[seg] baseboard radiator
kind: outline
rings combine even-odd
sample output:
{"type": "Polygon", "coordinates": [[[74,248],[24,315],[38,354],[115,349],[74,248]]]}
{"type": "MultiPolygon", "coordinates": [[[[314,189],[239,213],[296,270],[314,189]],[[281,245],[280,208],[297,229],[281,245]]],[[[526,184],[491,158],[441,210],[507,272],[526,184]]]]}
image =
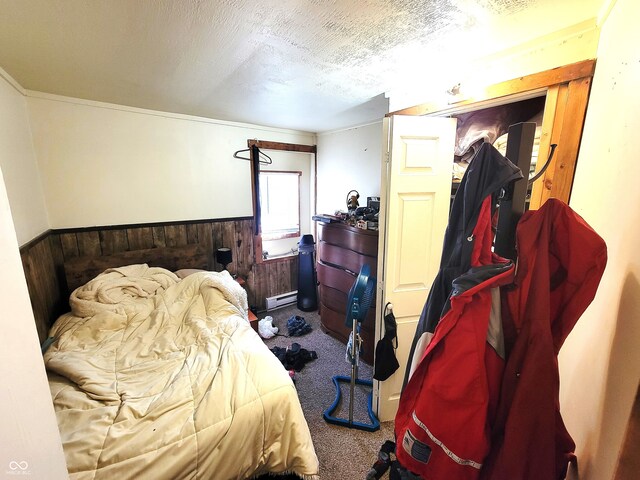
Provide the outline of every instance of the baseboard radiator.
{"type": "Polygon", "coordinates": [[[297,299],[297,291],[298,290],[271,297],[266,297],[266,310],[269,311],[286,306],[296,303],[297,299]]]}

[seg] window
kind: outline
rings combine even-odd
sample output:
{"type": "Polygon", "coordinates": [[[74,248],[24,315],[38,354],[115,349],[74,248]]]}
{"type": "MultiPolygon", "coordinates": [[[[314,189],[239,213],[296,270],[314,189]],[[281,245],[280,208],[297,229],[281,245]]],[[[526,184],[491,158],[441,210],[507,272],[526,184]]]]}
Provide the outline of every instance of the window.
{"type": "Polygon", "coordinates": [[[262,236],[263,240],[270,240],[283,238],[296,237],[300,235],[300,180],[301,172],[291,171],[261,171],[259,175],[260,189],[261,222],[262,236]]]}
{"type": "Polygon", "coordinates": [[[277,261],[297,254],[297,243],[300,236],[311,232],[313,208],[315,197],[316,145],[295,144],[267,141],[255,139],[248,139],[247,144],[250,150],[253,213],[254,217],[254,241],[255,263],[272,260],[277,261]],[[267,150],[269,154],[265,154],[262,150],[267,150]]]}

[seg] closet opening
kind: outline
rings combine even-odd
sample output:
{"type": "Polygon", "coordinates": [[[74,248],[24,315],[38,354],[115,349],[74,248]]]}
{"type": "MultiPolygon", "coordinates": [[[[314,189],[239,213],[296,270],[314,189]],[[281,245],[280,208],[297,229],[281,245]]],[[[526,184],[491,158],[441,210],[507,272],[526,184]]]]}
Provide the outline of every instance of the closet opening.
{"type": "MultiPolygon", "coordinates": [[[[543,166],[547,159],[547,155],[540,156],[540,145],[543,132],[543,124],[546,100],[546,96],[543,92],[531,98],[496,104],[483,108],[467,109],[463,111],[445,115],[457,119],[456,135],[452,174],[451,204],[462,178],[474,155],[483,143],[491,143],[501,154],[506,156],[509,125],[525,122],[531,122],[536,124],[530,171],[522,173],[527,177],[532,178],[537,170],[543,166]]],[[[529,208],[532,186],[529,186],[526,200],[525,209],[529,208]]]]}

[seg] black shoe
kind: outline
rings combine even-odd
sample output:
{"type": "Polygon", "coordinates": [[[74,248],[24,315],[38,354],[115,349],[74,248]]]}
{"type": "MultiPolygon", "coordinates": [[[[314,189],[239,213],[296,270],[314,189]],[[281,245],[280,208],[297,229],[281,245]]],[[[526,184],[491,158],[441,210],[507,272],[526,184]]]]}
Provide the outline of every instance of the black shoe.
{"type": "Polygon", "coordinates": [[[422,480],[420,476],[412,473],[401,466],[398,460],[391,462],[389,478],[391,480],[422,480]]]}
{"type": "Polygon", "coordinates": [[[389,468],[391,463],[391,459],[390,454],[395,452],[395,443],[391,441],[386,441],[383,445],[378,453],[378,458],[371,468],[367,474],[366,480],[380,479],[386,472],[389,468]]]}

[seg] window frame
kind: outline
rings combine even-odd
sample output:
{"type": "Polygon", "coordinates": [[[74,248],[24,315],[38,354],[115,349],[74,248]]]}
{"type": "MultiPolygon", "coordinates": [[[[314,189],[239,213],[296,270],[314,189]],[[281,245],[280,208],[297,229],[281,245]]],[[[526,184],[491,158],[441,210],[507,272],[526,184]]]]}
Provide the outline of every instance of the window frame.
{"type": "MultiPolygon", "coordinates": [[[[298,198],[298,211],[297,215],[298,223],[298,228],[296,232],[285,234],[265,234],[262,230],[262,224],[260,227],[260,233],[263,240],[276,240],[297,237],[299,237],[301,233],[301,211],[300,198],[298,198]]],[[[300,184],[302,175],[302,171],[286,170],[260,170],[259,175],[266,174],[273,174],[277,175],[288,174],[293,174],[297,176],[298,186],[297,184],[298,192],[298,197],[300,196],[301,188],[300,184]]]]}
{"type": "Polygon", "coordinates": [[[257,264],[278,262],[283,260],[282,258],[262,259],[263,249],[261,225],[256,225],[257,198],[256,193],[256,176],[255,166],[257,162],[255,156],[258,149],[263,150],[272,150],[296,152],[313,154],[313,163],[314,179],[313,183],[314,195],[314,203],[312,206],[312,213],[316,212],[317,206],[317,167],[317,149],[316,145],[312,145],[294,144],[259,140],[255,139],[248,139],[247,144],[250,153],[252,196],[253,217],[254,225],[254,262],[257,264]]]}

